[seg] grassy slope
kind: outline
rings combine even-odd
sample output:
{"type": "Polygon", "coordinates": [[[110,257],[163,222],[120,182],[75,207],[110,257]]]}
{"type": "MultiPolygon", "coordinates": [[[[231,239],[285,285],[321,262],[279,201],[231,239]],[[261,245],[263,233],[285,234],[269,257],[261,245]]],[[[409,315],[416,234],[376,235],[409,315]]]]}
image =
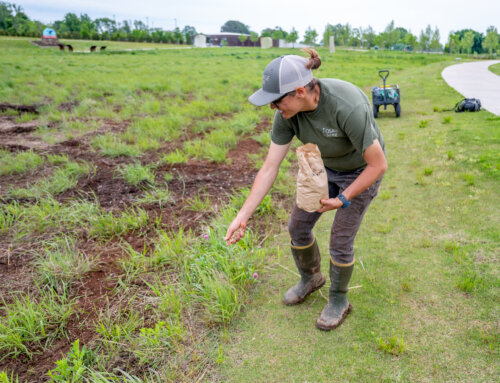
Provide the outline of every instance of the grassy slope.
{"type": "Polygon", "coordinates": [[[494,64],[496,65],[492,65],[488,67],[489,70],[494,73],[498,75],[500,75],[500,64],[494,64]]]}
{"type": "MultiPolygon", "coordinates": [[[[393,110],[384,112],[378,122],[386,140],[389,168],[379,195],[366,216],[355,245],[357,263],[351,285],[350,299],[355,309],[342,327],[330,333],[318,332],[314,324],[326,301],[328,284],[299,307],[286,307],[281,303],[282,295],[298,279],[293,273],[283,269],[295,270],[287,245],[289,240],[284,225],[282,235],[274,240],[277,257],[270,260],[254,300],[232,332],[225,349],[226,359],[222,366],[223,380],[238,382],[262,381],[271,382],[295,381],[302,382],[445,381],[449,382],[498,381],[499,332],[498,233],[500,196],[498,192],[498,156],[500,119],[486,112],[474,114],[456,114],[452,112],[434,112],[434,108],[450,109],[461,96],[447,86],[439,74],[449,62],[441,62],[424,66],[398,70],[390,78],[402,87],[402,119],[394,118],[393,110]],[[407,348],[402,355],[396,356],[378,350],[378,338],[386,340],[393,336],[402,339],[407,348]],[[467,284],[468,278],[474,282],[463,292],[456,284],[467,284]]],[[[328,235],[332,214],[322,217],[315,231],[323,251],[323,271],[328,270],[328,235]]],[[[344,77],[353,77],[354,69],[344,77]]],[[[358,84],[366,84],[362,77],[358,84]]]]}

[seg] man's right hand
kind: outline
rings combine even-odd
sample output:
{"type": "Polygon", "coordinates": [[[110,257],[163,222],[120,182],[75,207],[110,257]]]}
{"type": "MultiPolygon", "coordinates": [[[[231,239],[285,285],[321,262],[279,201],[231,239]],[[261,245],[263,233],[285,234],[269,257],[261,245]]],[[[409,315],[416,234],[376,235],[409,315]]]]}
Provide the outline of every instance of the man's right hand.
{"type": "Polygon", "coordinates": [[[229,227],[225,238],[226,244],[229,245],[233,244],[239,241],[244,236],[246,228],[246,222],[244,222],[240,219],[237,216],[232,222],[229,227]]]}

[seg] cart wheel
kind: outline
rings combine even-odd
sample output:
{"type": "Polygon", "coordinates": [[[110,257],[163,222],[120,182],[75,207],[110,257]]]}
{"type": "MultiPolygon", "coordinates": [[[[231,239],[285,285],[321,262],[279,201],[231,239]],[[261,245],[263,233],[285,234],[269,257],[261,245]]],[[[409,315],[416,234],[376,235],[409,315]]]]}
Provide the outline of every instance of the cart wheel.
{"type": "Polygon", "coordinates": [[[395,107],[396,117],[400,117],[401,113],[401,107],[399,103],[395,104],[395,107]]]}
{"type": "Polygon", "coordinates": [[[378,111],[379,109],[377,105],[373,105],[373,112],[374,118],[377,118],[378,116],[378,111]]]}

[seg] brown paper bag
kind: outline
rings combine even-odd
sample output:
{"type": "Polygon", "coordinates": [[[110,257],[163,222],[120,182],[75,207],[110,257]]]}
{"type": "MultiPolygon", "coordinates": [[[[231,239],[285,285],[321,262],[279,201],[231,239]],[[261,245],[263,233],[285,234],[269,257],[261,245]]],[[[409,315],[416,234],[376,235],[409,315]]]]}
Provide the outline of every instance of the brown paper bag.
{"type": "Polygon", "coordinates": [[[328,181],[326,171],[321,156],[320,152],[316,144],[309,143],[298,148],[297,152],[299,167],[297,179],[297,193],[296,202],[298,207],[308,212],[313,212],[318,210],[321,206],[320,199],[329,199],[328,186],[328,181]]]}

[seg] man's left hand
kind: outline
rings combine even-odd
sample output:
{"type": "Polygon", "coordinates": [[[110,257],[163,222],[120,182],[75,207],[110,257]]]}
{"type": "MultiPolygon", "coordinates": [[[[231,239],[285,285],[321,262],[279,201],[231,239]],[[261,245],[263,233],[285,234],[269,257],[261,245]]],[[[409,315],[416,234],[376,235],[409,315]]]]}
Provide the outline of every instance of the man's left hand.
{"type": "Polygon", "coordinates": [[[319,209],[318,208],[317,212],[321,213],[332,210],[335,210],[342,207],[343,205],[342,201],[341,201],[337,198],[331,198],[329,199],[321,199],[320,202],[323,206],[319,209]]]}

